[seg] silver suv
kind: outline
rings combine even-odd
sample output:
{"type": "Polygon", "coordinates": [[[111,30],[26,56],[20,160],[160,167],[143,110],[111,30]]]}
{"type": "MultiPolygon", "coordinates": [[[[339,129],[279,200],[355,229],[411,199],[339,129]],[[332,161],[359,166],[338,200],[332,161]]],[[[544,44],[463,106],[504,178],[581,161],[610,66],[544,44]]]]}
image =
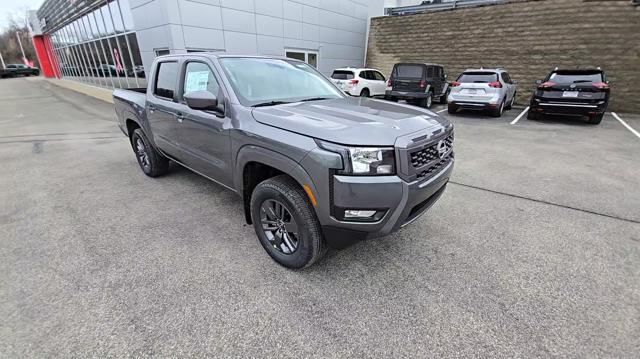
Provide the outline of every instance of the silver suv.
{"type": "Polygon", "coordinates": [[[500,68],[496,69],[484,69],[468,69],[461,74],[456,81],[452,82],[450,86],[450,93],[447,100],[448,104],[448,112],[452,114],[456,113],[459,109],[468,110],[488,110],[495,117],[500,117],[505,110],[511,109],[515,101],[517,90],[517,82],[513,81],[506,70],[500,68]]]}

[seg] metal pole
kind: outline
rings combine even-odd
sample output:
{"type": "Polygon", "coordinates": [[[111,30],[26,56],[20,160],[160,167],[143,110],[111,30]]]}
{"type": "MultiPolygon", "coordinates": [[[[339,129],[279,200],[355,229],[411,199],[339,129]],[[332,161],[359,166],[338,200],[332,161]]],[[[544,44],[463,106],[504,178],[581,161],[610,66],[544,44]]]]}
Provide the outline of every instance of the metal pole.
{"type": "Polygon", "coordinates": [[[94,76],[93,69],[90,68],[90,64],[88,54],[87,56],[86,50],[81,42],[83,41],[81,36],[79,35],[76,27],[75,22],[70,24],[70,29],[74,35],[77,40],[77,50],[81,60],[84,65],[86,72],[87,76],[87,80],[93,83],[93,84],[97,84],[94,76]]]}
{"type": "Polygon", "coordinates": [[[87,68],[89,68],[90,76],[91,81],[96,85],[100,86],[100,82],[97,78],[97,68],[94,60],[93,63],[93,68],[91,68],[91,59],[89,55],[85,41],[83,40],[81,32],[79,30],[79,25],[77,21],[71,24],[74,31],[75,31],[76,35],[79,40],[79,48],[84,52],[84,56],[83,61],[86,60],[86,64],[88,64],[87,68]]]}
{"type": "Polygon", "coordinates": [[[61,30],[57,30],[54,34],[56,41],[57,48],[56,49],[58,57],[63,60],[60,64],[61,72],[64,77],[71,76],[69,69],[70,62],[68,57],[66,53],[66,49],[63,45],[64,41],[61,35],[61,30]]]}
{"type": "Polygon", "coordinates": [[[4,70],[6,66],[5,65],[4,59],[3,58],[1,52],[0,53],[0,62],[2,63],[2,67],[4,70]]]}
{"type": "MultiPolygon", "coordinates": [[[[136,85],[136,87],[139,87],[138,78],[135,68],[135,64],[129,40],[127,34],[124,35],[129,54],[132,67],[132,71],[135,79],[136,85]]],[[[119,0],[116,0],[117,5],[121,20],[122,21],[124,30],[127,31],[119,0]]],[[[128,77],[127,79],[127,85],[128,83],[128,77]]],[[[126,75],[126,70],[125,73],[126,75]]]]}
{"type": "MultiPolygon", "coordinates": [[[[115,40],[118,50],[118,55],[121,59],[122,57],[122,50],[120,44],[118,40],[117,31],[113,17],[112,12],[109,5],[109,0],[105,0],[106,5],[110,15],[112,23],[114,28],[115,40]]],[[[125,77],[126,75],[126,67],[125,69],[125,77]]],[[[124,22],[123,24],[123,31],[124,29],[124,22]]],[[[114,63],[115,61],[115,55],[114,57],[114,63]]]]}
{"type": "Polygon", "coordinates": [[[64,51],[70,60],[71,64],[75,67],[75,75],[78,79],[78,81],[83,82],[83,77],[81,72],[82,70],[76,58],[71,39],[68,36],[67,31],[67,27],[64,27],[59,30],[64,39],[66,45],[64,51]],[[68,55],[67,53],[68,50],[68,55]]]}
{"type": "Polygon", "coordinates": [[[22,54],[23,62],[23,64],[26,60],[26,55],[25,55],[23,47],[21,41],[20,36],[20,32],[18,31],[16,31],[16,37],[22,54]]]}
{"type": "MultiPolygon", "coordinates": [[[[104,56],[105,61],[108,61],[108,57],[106,56],[106,52],[103,44],[101,39],[96,40],[100,42],[100,46],[102,50],[103,58],[104,56]]],[[[112,76],[110,72],[110,78],[112,85],[113,88],[115,88],[115,85],[112,76]]],[[[97,27],[98,27],[97,19],[95,15],[95,11],[93,13],[94,21],[97,27]]],[[[99,27],[97,30],[98,30],[99,33],[99,27]]],[[[95,10],[97,11],[99,11],[100,10],[95,10]]],[[[90,26],[91,28],[91,23],[90,26]]]]}
{"type": "Polygon", "coordinates": [[[73,44],[72,49],[74,53],[82,71],[82,76],[87,83],[93,83],[90,78],[90,73],[81,50],[80,40],[75,33],[73,27],[70,23],[67,30],[71,40],[73,44]]]}
{"type": "Polygon", "coordinates": [[[78,77],[78,81],[84,82],[83,76],[82,72],[83,70],[79,62],[74,49],[73,40],[69,37],[68,30],[68,26],[61,28],[60,30],[66,44],[65,52],[69,50],[69,57],[71,61],[75,68],[75,76],[78,77]]]}
{"type": "MultiPolygon", "coordinates": [[[[87,45],[88,45],[91,52],[91,57],[95,63],[95,59],[93,51],[91,49],[91,43],[93,42],[94,48],[96,52],[96,55],[98,59],[98,66],[100,67],[101,71],[103,77],[105,77],[104,80],[105,86],[108,86],[108,83],[104,74],[104,69],[102,68],[102,64],[100,63],[99,52],[96,44],[95,43],[95,39],[94,41],[88,42],[87,45]]],[[[83,27],[88,40],[90,38],[90,34],[87,31],[85,21],[81,21],[82,25],[82,29],[83,27]]],[[[111,77],[111,72],[109,68],[109,77],[111,77]]],[[[111,78],[112,87],[113,89],[113,81],[111,78]]],[[[90,24],[90,21],[87,16],[87,20],[90,24]]]]}
{"type": "MultiPolygon", "coordinates": [[[[113,48],[111,44],[110,37],[106,37],[107,42],[109,49],[110,54],[114,63],[116,62],[115,60],[115,56],[113,53],[113,48]]],[[[105,19],[103,13],[102,15],[102,10],[100,10],[101,17],[103,22],[103,25],[105,29],[106,32],[107,28],[107,27],[105,19]]],[[[112,22],[111,23],[114,30],[115,38],[117,44],[117,34],[115,26],[111,17],[112,22]]],[[[107,4],[106,8],[107,6],[108,8],[108,2],[107,4]]]]}

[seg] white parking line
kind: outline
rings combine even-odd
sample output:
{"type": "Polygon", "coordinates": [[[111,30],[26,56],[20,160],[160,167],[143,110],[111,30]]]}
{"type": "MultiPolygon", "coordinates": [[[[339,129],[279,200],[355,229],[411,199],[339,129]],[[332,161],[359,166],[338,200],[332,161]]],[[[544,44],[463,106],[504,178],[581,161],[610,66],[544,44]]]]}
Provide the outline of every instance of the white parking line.
{"type": "Polygon", "coordinates": [[[528,111],[530,107],[526,107],[523,112],[518,115],[518,117],[517,117],[511,122],[509,123],[512,125],[516,124],[528,111]]]}
{"type": "Polygon", "coordinates": [[[639,138],[640,138],[640,133],[634,129],[623,120],[614,112],[612,112],[613,117],[615,118],[632,133],[639,138]]]}
{"type": "Polygon", "coordinates": [[[446,108],[441,110],[440,110],[435,113],[440,113],[445,111],[448,109],[446,108]]]}

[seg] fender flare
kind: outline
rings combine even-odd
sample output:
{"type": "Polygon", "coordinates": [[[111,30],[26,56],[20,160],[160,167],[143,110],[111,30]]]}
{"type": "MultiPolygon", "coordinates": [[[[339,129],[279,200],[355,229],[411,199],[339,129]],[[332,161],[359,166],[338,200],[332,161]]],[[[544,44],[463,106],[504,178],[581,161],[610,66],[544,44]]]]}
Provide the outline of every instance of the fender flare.
{"type": "Polygon", "coordinates": [[[122,118],[124,119],[123,123],[124,127],[123,130],[126,131],[126,135],[131,138],[131,133],[128,133],[129,130],[127,124],[128,121],[132,121],[136,123],[139,127],[143,129],[143,131],[147,132],[145,128],[142,125],[137,115],[130,110],[129,109],[125,109],[122,114],[122,118]]]}
{"type": "Polygon", "coordinates": [[[256,162],[273,167],[290,176],[302,187],[305,185],[309,186],[315,196],[318,192],[314,182],[309,175],[298,162],[291,158],[266,148],[254,145],[245,145],[239,149],[236,157],[234,174],[233,179],[234,187],[241,196],[244,196],[243,190],[244,188],[244,180],[243,175],[245,166],[251,162],[256,162]]]}

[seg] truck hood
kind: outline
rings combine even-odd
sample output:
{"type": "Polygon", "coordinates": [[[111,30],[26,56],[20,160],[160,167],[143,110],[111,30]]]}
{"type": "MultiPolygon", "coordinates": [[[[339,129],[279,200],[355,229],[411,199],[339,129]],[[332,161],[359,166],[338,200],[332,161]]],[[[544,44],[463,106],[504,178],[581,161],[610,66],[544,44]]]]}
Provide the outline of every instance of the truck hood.
{"type": "Polygon", "coordinates": [[[370,146],[393,146],[397,138],[415,132],[423,130],[435,131],[439,129],[443,129],[449,125],[449,121],[428,110],[412,106],[385,101],[365,98],[350,97],[346,98],[278,105],[270,107],[255,108],[252,113],[257,122],[327,141],[347,145],[370,146]]]}

